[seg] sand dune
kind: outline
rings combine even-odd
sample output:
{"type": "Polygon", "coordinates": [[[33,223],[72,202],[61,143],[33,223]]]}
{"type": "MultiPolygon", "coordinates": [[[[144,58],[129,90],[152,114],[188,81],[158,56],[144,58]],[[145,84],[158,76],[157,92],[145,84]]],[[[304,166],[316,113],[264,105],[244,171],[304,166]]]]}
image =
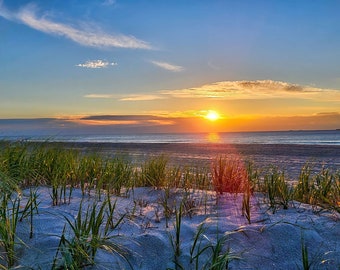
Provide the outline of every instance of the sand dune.
{"type": "MultiPolygon", "coordinates": [[[[268,207],[262,194],[254,194],[251,199],[251,225],[241,212],[242,195],[223,194],[216,198],[216,192],[200,191],[189,192],[190,199],[194,207],[190,217],[188,213],[182,217],[180,239],[180,255],[177,261],[186,269],[196,269],[196,262],[190,262],[190,249],[193,245],[193,239],[200,225],[204,225],[205,231],[201,238],[201,248],[208,245],[214,246],[218,240],[224,237],[223,250],[230,248],[231,259],[229,265],[229,269],[302,269],[301,241],[303,236],[305,244],[308,249],[309,259],[315,269],[340,269],[340,217],[339,213],[317,209],[313,209],[311,206],[292,201],[288,210],[279,209],[274,213],[268,207]]],[[[174,224],[176,216],[172,215],[167,229],[163,209],[160,202],[165,191],[149,188],[136,188],[127,193],[127,196],[111,197],[112,202],[117,200],[116,218],[125,215],[121,224],[114,230],[109,233],[116,242],[126,249],[128,260],[134,269],[175,269],[174,254],[169,236],[175,234],[174,224]]],[[[54,258],[67,217],[71,220],[75,220],[82,197],[79,189],[75,190],[70,203],[52,207],[49,188],[41,187],[38,191],[40,204],[39,213],[34,216],[34,231],[33,238],[29,239],[28,226],[28,220],[24,220],[18,224],[18,235],[25,244],[18,249],[18,262],[23,268],[44,269],[50,269],[54,258]]],[[[123,258],[101,249],[97,254],[95,261],[95,265],[86,269],[132,269],[123,258]]],[[[203,269],[204,265],[211,261],[211,254],[208,250],[199,257],[197,269],[203,269]]],[[[99,200],[97,194],[92,194],[83,198],[83,209],[99,200]]],[[[183,190],[171,190],[170,197],[172,202],[179,202],[183,196],[183,190]]],[[[71,238],[72,234],[66,234],[71,238]]],[[[29,192],[25,190],[24,195],[29,192]]]]}

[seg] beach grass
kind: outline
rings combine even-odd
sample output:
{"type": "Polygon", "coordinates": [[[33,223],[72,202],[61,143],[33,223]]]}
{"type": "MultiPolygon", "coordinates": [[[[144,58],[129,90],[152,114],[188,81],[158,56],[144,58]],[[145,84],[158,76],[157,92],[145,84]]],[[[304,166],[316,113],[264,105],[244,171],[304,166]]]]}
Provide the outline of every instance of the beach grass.
{"type": "Polygon", "coordinates": [[[237,158],[230,158],[226,156],[220,156],[215,159],[212,164],[212,180],[215,190],[220,193],[226,192],[231,193],[243,193],[246,183],[248,179],[247,172],[243,161],[237,158]]]}
{"type": "Polygon", "coordinates": [[[160,188],[165,185],[165,184],[167,180],[167,174],[172,171],[169,171],[167,165],[168,165],[168,161],[166,157],[162,155],[157,157],[153,157],[145,161],[145,163],[141,166],[141,170],[139,176],[140,182],[139,180],[139,185],[142,186],[150,186],[158,188],[160,188]]]}
{"type": "MultiPolygon", "coordinates": [[[[163,214],[168,230],[170,219],[175,216],[174,231],[168,234],[174,253],[173,261],[176,269],[181,269],[181,226],[182,216],[193,217],[198,202],[191,196],[197,191],[214,191],[218,194],[228,193],[244,195],[240,207],[245,220],[250,224],[252,220],[252,211],[251,198],[256,191],[265,194],[265,202],[274,214],[277,209],[288,209],[293,201],[311,204],[315,209],[323,208],[340,213],[340,172],[323,167],[320,171],[315,171],[309,163],[302,167],[298,179],[289,179],[283,170],[271,165],[266,169],[259,169],[253,163],[230,156],[220,156],[213,159],[210,167],[196,167],[184,165],[170,165],[168,158],[164,155],[150,157],[140,164],[133,164],[128,157],[120,155],[109,158],[97,153],[85,153],[78,150],[52,146],[48,144],[17,143],[1,142],[0,147],[0,196],[2,208],[0,215],[0,238],[1,268],[9,268],[15,266],[17,257],[15,248],[22,243],[15,233],[18,221],[29,218],[30,222],[30,238],[33,238],[33,215],[38,212],[39,198],[37,187],[42,186],[49,187],[52,203],[55,207],[71,203],[73,189],[80,188],[83,198],[96,194],[98,201],[84,210],[81,202],[75,221],[65,216],[65,225],[54,260],[54,269],[61,267],[80,269],[94,264],[98,248],[104,248],[126,259],[126,253],[124,248],[116,244],[110,235],[129,214],[123,214],[114,221],[116,202],[111,202],[110,195],[120,196],[137,187],[152,187],[163,192],[157,210],[158,221],[160,218],[159,209],[163,209],[163,214]],[[20,207],[20,189],[29,188],[30,192],[26,204],[20,207]],[[181,193],[181,199],[176,201],[172,198],[181,193]]],[[[204,234],[203,226],[198,228],[190,252],[190,261],[197,269],[201,256],[210,250],[209,262],[204,269],[228,269],[229,261],[234,258],[226,247],[226,237],[218,238],[216,242],[203,245],[200,239],[204,234]]],[[[309,265],[307,248],[302,238],[301,254],[304,268],[309,265]]],[[[140,216],[144,215],[141,209],[140,216]]],[[[134,206],[138,205],[137,199],[134,206]]]]}
{"type": "Polygon", "coordinates": [[[0,243],[4,250],[4,257],[8,268],[14,267],[16,257],[15,253],[16,237],[16,230],[19,218],[20,199],[17,196],[15,199],[11,199],[9,194],[4,194],[1,201],[0,222],[0,243]]]}
{"type": "Polygon", "coordinates": [[[88,206],[84,212],[83,209],[83,200],[81,203],[76,217],[73,221],[65,215],[66,224],[63,230],[57,252],[53,261],[52,269],[81,269],[95,264],[95,259],[98,249],[103,249],[124,258],[127,251],[121,246],[114,242],[114,236],[110,236],[111,231],[115,229],[123,219],[123,215],[117,222],[113,223],[113,216],[115,208],[115,204],[112,205],[108,196],[106,200],[100,205],[96,202],[88,206]],[[68,227],[72,233],[69,234],[65,233],[68,227]],[[108,204],[108,212],[106,212],[107,206],[108,204]],[[102,227],[106,227],[103,231],[102,227]],[[66,235],[72,235],[69,237],[66,235]]]}
{"type": "Polygon", "coordinates": [[[70,200],[74,187],[80,187],[84,195],[89,193],[93,190],[99,192],[106,190],[116,195],[120,195],[123,188],[128,189],[140,186],[149,186],[161,189],[165,187],[174,188],[209,190],[214,190],[220,193],[226,192],[231,193],[244,193],[250,184],[251,192],[263,192],[267,194],[269,203],[272,208],[279,206],[287,209],[289,201],[295,200],[314,205],[328,207],[339,211],[340,191],[340,172],[324,167],[319,171],[315,172],[309,163],[305,164],[301,169],[296,185],[293,185],[294,179],[289,179],[283,170],[269,164],[269,169],[261,169],[255,168],[254,164],[234,157],[220,156],[212,160],[211,167],[194,167],[183,164],[174,166],[169,164],[169,159],[164,155],[149,157],[141,164],[132,164],[128,158],[118,155],[112,158],[108,158],[96,153],[81,153],[77,150],[43,144],[17,142],[17,143],[1,142],[0,147],[0,171],[2,182],[7,182],[2,188],[14,189],[17,187],[24,188],[32,186],[46,185],[51,187],[51,195],[54,205],[64,204],[70,200]]]}
{"type": "Polygon", "coordinates": [[[288,209],[289,203],[292,199],[293,191],[292,185],[285,179],[285,173],[277,168],[272,166],[269,170],[264,176],[264,180],[265,194],[267,194],[268,199],[270,208],[272,209],[273,213],[275,213],[277,207],[283,207],[283,209],[288,209]]]}
{"type": "Polygon", "coordinates": [[[174,256],[173,260],[175,265],[175,269],[183,269],[183,268],[180,263],[179,260],[181,253],[181,236],[182,218],[183,204],[181,203],[178,209],[176,207],[175,210],[175,217],[174,232],[173,234],[169,233],[169,237],[173,252],[174,256]]]}

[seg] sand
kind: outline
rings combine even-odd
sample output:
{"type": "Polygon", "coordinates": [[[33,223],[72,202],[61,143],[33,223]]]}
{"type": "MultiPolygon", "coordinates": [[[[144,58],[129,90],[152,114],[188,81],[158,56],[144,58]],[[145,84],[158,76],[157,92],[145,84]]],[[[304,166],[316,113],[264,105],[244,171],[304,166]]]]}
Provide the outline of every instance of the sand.
{"type": "MultiPolygon", "coordinates": [[[[288,210],[279,208],[275,213],[269,208],[262,194],[254,194],[251,199],[251,224],[248,223],[241,210],[242,195],[223,194],[218,196],[213,192],[195,190],[191,194],[191,198],[195,205],[195,210],[191,217],[187,215],[183,217],[180,236],[181,252],[179,263],[186,269],[196,269],[195,263],[190,263],[190,249],[193,244],[193,238],[199,226],[203,224],[205,231],[201,246],[216,245],[217,240],[225,237],[224,249],[230,248],[232,259],[229,264],[229,269],[303,269],[301,255],[301,240],[303,235],[308,250],[309,261],[313,263],[313,269],[340,269],[340,213],[320,209],[296,202],[291,202],[288,210]]],[[[170,162],[175,165],[209,166],[214,158],[220,155],[234,156],[246,160],[251,160],[261,167],[270,164],[276,165],[287,171],[292,179],[296,178],[302,166],[307,162],[313,162],[317,171],[323,165],[335,169],[340,168],[340,146],[302,145],[255,145],[183,144],[124,144],[62,143],[66,147],[75,148],[85,152],[97,152],[109,156],[120,154],[128,155],[135,163],[142,162],[148,157],[164,154],[170,158],[170,162]]],[[[125,194],[128,196],[111,197],[111,201],[117,201],[116,218],[126,215],[119,227],[110,233],[114,241],[126,249],[128,259],[134,269],[175,269],[174,256],[169,236],[174,234],[174,225],[175,219],[173,214],[167,228],[160,200],[164,195],[164,191],[151,188],[137,188],[125,194]],[[156,212],[160,218],[158,222],[156,212]]],[[[66,217],[74,221],[82,199],[85,208],[98,200],[98,196],[93,193],[82,198],[80,190],[75,189],[70,204],[63,204],[59,206],[52,206],[51,189],[42,186],[38,190],[39,198],[39,214],[34,215],[34,230],[33,239],[29,238],[29,223],[27,218],[18,224],[18,236],[26,245],[17,245],[18,264],[24,269],[50,269],[56,253],[62,231],[66,223],[66,217]]],[[[123,258],[104,250],[98,250],[94,266],[87,269],[132,269],[123,258]]],[[[211,261],[209,251],[200,256],[197,269],[202,269],[206,263],[211,261]]],[[[172,199],[180,201],[182,190],[172,190],[172,199]]],[[[28,194],[28,190],[24,190],[23,195],[28,194]]],[[[27,197],[23,196],[22,204],[27,197]]]]}
{"type": "MultiPolygon", "coordinates": [[[[302,269],[301,248],[301,240],[302,234],[308,250],[309,258],[313,265],[314,269],[340,269],[340,213],[313,208],[309,205],[302,204],[297,202],[291,202],[288,210],[279,209],[274,213],[268,207],[262,194],[254,194],[251,199],[251,225],[242,214],[241,207],[242,195],[223,194],[216,198],[216,192],[190,191],[192,201],[195,203],[195,210],[191,217],[187,214],[182,220],[180,239],[181,254],[178,260],[185,269],[195,269],[195,264],[190,262],[190,249],[193,244],[193,238],[199,225],[203,225],[206,229],[201,243],[202,247],[209,244],[215,245],[218,238],[226,237],[224,248],[229,248],[233,258],[229,264],[230,269],[302,269]]],[[[150,188],[138,188],[126,192],[127,196],[111,197],[112,201],[117,201],[116,217],[127,214],[118,228],[110,232],[115,242],[121,244],[127,251],[129,261],[134,269],[156,270],[163,269],[175,269],[173,253],[170,241],[169,235],[174,235],[174,227],[175,217],[172,216],[167,229],[160,201],[165,191],[150,188]]],[[[82,198],[80,190],[75,190],[70,203],[53,207],[50,195],[51,191],[48,187],[40,187],[38,191],[40,204],[39,213],[34,216],[34,231],[33,238],[29,239],[28,227],[29,223],[27,218],[18,224],[18,237],[27,244],[18,248],[17,252],[19,265],[26,269],[50,269],[66,221],[65,217],[74,221],[82,198]]],[[[97,254],[94,266],[87,269],[131,269],[129,265],[120,257],[104,250],[100,250],[97,254]]],[[[84,209],[98,199],[97,195],[93,193],[83,198],[84,209]]],[[[210,261],[210,255],[207,251],[200,257],[198,269],[203,269],[203,265],[210,261]]],[[[179,202],[184,190],[171,190],[171,197],[179,202]]],[[[24,200],[29,190],[23,190],[24,200]]]]}
{"type": "Polygon", "coordinates": [[[294,178],[298,176],[301,169],[306,163],[311,163],[317,172],[323,166],[336,170],[340,167],[340,145],[310,145],[288,144],[216,144],[212,143],[206,144],[184,143],[59,143],[64,146],[90,152],[97,151],[108,156],[112,156],[118,153],[129,155],[134,162],[139,163],[144,162],[146,158],[163,154],[170,158],[170,162],[174,165],[203,166],[210,166],[212,160],[219,156],[230,156],[254,162],[260,168],[270,165],[275,165],[287,172],[287,176],[294,178]]]}

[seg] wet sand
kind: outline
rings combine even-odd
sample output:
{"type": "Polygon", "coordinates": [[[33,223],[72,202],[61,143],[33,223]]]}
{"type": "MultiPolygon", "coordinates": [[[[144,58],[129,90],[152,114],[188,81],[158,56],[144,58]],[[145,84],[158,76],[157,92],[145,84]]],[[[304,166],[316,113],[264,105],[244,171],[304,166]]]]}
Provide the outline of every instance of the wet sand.
{"type": "Polygon", "coordinates": [[[312,164],[317,171],[324,165],[333,170],[340,169],[340,146],[328,145],[306,145],[284,144],[203,144],[181,143],[62,143],[64,146],[77,149],[88,152],[98,152],[111,157],[120,154],[126,154],[136,163],[142,162],[147,158],[151,156],[158,156],[163,154],[169,158],[172,164],[194,166],[209,166],[212,160],[220,156],[227,156],[239,158],[252,161],[261,168],[267,166],[274,165],[286,171],[290,177],[296,177],[299,173],[301,168],[308,162],[312,164]]]}

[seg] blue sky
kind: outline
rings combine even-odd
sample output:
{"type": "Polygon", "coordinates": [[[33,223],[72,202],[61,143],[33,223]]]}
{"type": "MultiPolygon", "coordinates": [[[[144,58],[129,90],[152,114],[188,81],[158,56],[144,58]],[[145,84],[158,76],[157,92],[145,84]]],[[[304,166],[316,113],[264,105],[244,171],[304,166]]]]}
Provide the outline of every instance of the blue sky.
{"type": "Polygon", "coordinates": [[[42,126],[48,118],[61,128],[66,126],[109,127],[113,128],[138,127],[150,131],[224,131],[302,129],[328,129],[339,128],[340,118],[340,38],[339,1],[174,1],[52,0],[46,1],[0,0],[0,57],[1,61],[0,78],[0,119],[41,119],[42,126]],[[217,111],[221,117],[213,126],[203,117],[211,110],[217,111]]]}

